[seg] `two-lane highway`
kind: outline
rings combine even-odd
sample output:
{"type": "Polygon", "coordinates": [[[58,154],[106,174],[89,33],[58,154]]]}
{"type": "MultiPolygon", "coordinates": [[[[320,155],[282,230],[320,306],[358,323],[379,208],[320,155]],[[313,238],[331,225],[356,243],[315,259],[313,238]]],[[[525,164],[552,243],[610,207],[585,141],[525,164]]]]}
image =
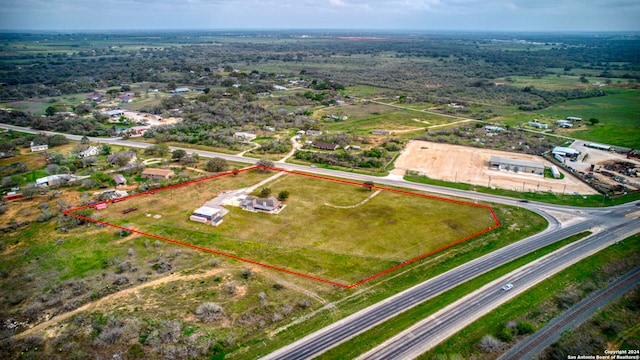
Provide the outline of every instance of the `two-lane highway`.
{"type": "MultiPolygon", "coordinates": [[[[341,320],[327,327],[305,337],[265,357],[265,359],[305,359],[314,357],[372,327],[441,293],[497,267],[545,246],[577,233],[596,227],[605,232],[614,227],[634,220],[623,216],[633,210],[639,210],[631,204],[608,208],[584,208],[537,203],[535,202],[523,203],[507,197],[421,184],[411,183],[392,177],[382,178],[371,176],[284,163],[278,163],[277,166],[290,171],[300,171],[329,176],[337,176],[355,181],[372,181],[378,186],[391,186],[442,194],[442,195],[467,198],[473,201],[483,201],[524,207],[545,217],[549,222],[549,227],[545,231],[471,261],[341,320]],[[552,214],[559,213],[582,220],[569,225],[564,224],[552,214]]],[[[199,150],[181,148],[190,153],[196,153],[203,157],[218,157],[231,161],[256,163],[258,159],[199,150]]],[[[145,148],[153,145],[114,138],[110,139],[91,139],[100,142],[140,148],[145,148]]],[[[0,127],[35,133],[41,132],[0,123],[0,127]]],[[[626,226],[637,231],[640,227],[636,221],[626,226]]],[[[62,134],[73,140],[80,140],[80,136],[62,134]]],[[[46,132],[51,135],[56,133],[46,132]]]]}

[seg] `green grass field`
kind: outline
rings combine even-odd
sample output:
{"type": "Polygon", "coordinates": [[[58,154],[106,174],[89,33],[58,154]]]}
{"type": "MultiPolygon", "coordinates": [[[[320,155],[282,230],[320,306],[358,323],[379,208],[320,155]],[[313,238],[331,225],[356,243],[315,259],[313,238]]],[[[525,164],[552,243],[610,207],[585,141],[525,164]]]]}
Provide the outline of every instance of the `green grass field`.
{"type": "Polygon", "coordinates": [[[391,130],[414,130],[419,131],[428,126],[446,124],[456,120],[441,116],[417,111],[405,110],[379,104],[371,103],[361,103],[354,105],[344,106],[336,108],[324,109],[315,113],[321,117],[335,113],[343,114],[349,116],[348,120],[335,122],[332,120],[323,119],[327,124],[326,128],[330,130],[363,133],[368,133],[372,130],[378,129],[391,130]]]}
{"type": "Polygon", "coordinates": [[[515,111],[510,113],[506,110],[504,115],[491,120],[506,125],[519,126],[535,119],[550,126],[554,125],[555,120],[564,119],[569,116],[582,117],[583,121],[576,124],[575,128],[567,129],[556,129],[555,134],[620,146],[634,148],[640,148],[640,91],[631,89],[617,89],[611,88],[606,90],[608,96],[584,99],[571,100],[556,104],[548,108],[534,112],[515,111]],[[588,120],[594,117],[600,121],[595,125],[591,125],[588,120]]]}
{"type": "Polygon", "coordinates": [[[274,195],[285,189],[292,194],[279,214],[254,213],[231,207],[222,224],[216,228],[187,220],[193,211],[221,191],[245,187],[257,182],[267,175],[254,171],[186,187],[134,198],[111,205],[107,211],[98,212],[101,220],[257,261],[322,278],[348,284],[361,280],[400,263],[489,228],[495,224],[487,208],[385,191],[375,194],[362,187],[294,175],[284,175],[268,185],[274,195]],[[133,207],[140,210],[123,216],[121,211],[133,207]],[[153,219],[145,214],[160,214],[163,218],[153,219]]]}
{"type": "Polygon", "coordinates": [[[640,148],[640,91],[621,89],[608,89],[607,96],[587,99],[572,100],[552,106],[539,112],[547,117],[563,119],[569,116],[575,116],[582,117],[586,121],[591,118],[599,119],[599,123],[595,125],[586,125],[571,129],[561,129],[557,131],[558,134],[615,145],[634,148],[640,148]]]}

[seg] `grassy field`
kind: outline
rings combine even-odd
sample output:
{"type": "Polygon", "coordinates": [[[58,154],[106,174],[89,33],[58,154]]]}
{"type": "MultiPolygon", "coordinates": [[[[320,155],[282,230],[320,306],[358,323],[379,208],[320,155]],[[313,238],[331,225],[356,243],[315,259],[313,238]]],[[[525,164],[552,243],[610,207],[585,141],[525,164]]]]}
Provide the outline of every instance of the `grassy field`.
{"type": "Polygon", "coordinates": [[[587,99],[572,100],[552,106],[539,112],[547,117],[563,119],[569,116],[583,117],[585,123],[591,118],[599,119],[599,123],[595,125],[587,125],[569,129],[558,129],[558,134],[615,145],[633,148],[640,148],[640,91],[623,89],[608,89],[607,96],[587,99]]]}
{"type": "Polygon", "coordinates": [[[570,100],[533,113],[518,111],[509,113],[491,120],[496,122],[514,126],[518,126],[535,119],[552,126],[556,120],[572,116],[583,118],[583,122],[570,129],[555,129],[556,134],[631,148],[640,148],[640,120],[638,116],[640,109],[640,91],[631,89],[623,89],[611,88],[606,90],[607,96],[585,99],[570,100]],[[599,120],[599,124],[591,125],[588,121],[591,117],[599,120]]]}
{"type": "Polygon", "coordinates": [[[414,324],[478,288],[491,281],[533,261],[566,245],[589,235],[586,231],[545,247],[477,277],[419,305],[393,318],[386,321],[319,356],[318,359],[354,358],[381,343],[414,324]]]}
{"type": "Polygon", "coordinates": [[[320,116],[322,119],[325,115],[338,114],[348,116],[348,120],[338,121],[323,119],[326,122],[326,130],[343,131],[359,133],[368,133],[372,130],[380,129],[387,130],[405,131],[410,130],[421,130],[428,126],[446,124],[455,121],[451,119],[437,115],[425,113],[419,111],[405,110],[379,104],[371,103],[360,103],[358,104],[325,109],[316,112],[316,116],[320,116]]]}
{"type": "Polygon", "coordinates": [[[189,243],[276,266],[347,284],[361,280],[405,261],[492,227],[495,223],[487,208],[385,191],[374,193],[363,187],[320,180],[297,175],[285,175],[267,185],[274,195],[285,189],[291,193],[284,209],[277,215],[247,212],[237,208],[230,208],[222,224],[215,228],[187,220],[191,212],[221,191],[249,186],[264,177],[264,173],[252,171],[237,176],[211,180],[209,182],[130,199],[110,206],[108,211],[98,213],[103,221],[129,226],[161,236],[189,243]],[[139,211],[123,216],[121,211],[135,206],[139,211]],[[151,219],[145,214],[161,214],[161,219],[151,219]]]}

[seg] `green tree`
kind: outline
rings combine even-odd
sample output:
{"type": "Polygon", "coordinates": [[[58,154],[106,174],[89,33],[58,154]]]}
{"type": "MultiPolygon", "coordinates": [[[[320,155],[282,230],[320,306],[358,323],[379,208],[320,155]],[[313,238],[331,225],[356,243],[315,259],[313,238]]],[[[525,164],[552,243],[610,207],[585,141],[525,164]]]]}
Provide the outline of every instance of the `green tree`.
{"type": "Polygon", "coordinates": [[[264,172],[269,171],[269,168],[273,168],[274,166],[274,162],[268,159],[264,158],[262,159],[261,159],[255,164],[260,167],[261,167],[264,172]]]}
{"type": "Polygon", "coordinates": [[[185,150],[177,149],[179,150],[174,150],[172,153],[172,160],[177,161],[178,161],[187,155],[186,151],[185,150]]]}
{"type": "Polygon", "coordinates": [[[90,139],[86,136],[83,136],[81,139],[81,144],[88,144],[90,143],[90,139]]]}
{"type": "Polygon", "coordinates": [[[261,197],[266,198],[267,196],[268,198],[271,193],[272,192],[270,188],[266,187],[265,187],[261,189],[260,193],[261,197]]]}
{"type": "Polygon", "coordinates": [[[217,157],[209,160],[206,164],[206,170],[212,172],[221,172],[226,171],[227,167],[228,169],[228,164],[226,160],[225,160],[221,158],[217,157]]]}
{"type": "Polygon", "coordinates": [[[154,144],[153,146],[149,147],[144,150],[144,153],[150,155],[156,155],[162,157],[166,156],[169,152],[170,150],[168,146],[168,145],[162,143],[160,144],[154,144]]]}
{"type": "Polygon", "coordinates": [[[53,147],[68,144],[69,140],[63,135],[54,135],[50,137],[47,138],[49,147],[53,147]]]}
{"type": "Polygon", "coordinates": [[[591,124],[591,125],[595,125],[601,122],[600,121],[600,120],[596,118],[590,118],[589,121],[591,124]]]}
{"type": "Polygon", "coordinates": [[[278,192],[277,200],[278,199],[280,201],[284,201],[288,199],[290,195],[289,191],[285,190],[278,192]]]}
{"type": "Polygon", "coordinates": [[[372,191],[372,189],[375,185],[373,181],[365,181],[363,184],[363,186],[369,189],[369,191],[372,191]]]}
{"type": "Polygon", "coordinates": [[[54,106],[50,106],[46,108],[45,113],[48,116],[53,116],[56,112],[56,110],[54,106]]]}
{"type": "Polygon", "coordinates": [[[102,146],[102,151],[103,155],[110,155],[111,153],[111,146],[105,144],[105,145],[102,146]]]}
{"type": "Polygon", "coordinates": [[[101,184],[110,180],[111,178],[109,175],[101,171],[94,171],[89,177],[98,183],[101,184]]]}

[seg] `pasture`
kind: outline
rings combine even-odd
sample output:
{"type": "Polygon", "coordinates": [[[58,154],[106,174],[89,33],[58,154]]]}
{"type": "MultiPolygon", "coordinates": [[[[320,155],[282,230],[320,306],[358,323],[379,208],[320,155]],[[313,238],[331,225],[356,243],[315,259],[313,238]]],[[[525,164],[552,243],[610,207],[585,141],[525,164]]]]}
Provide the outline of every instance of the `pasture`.
{"type": "Polygon", "coordinates": [[[268,175],[260,171],[246,171],[235,176],[230,175],[190,185],[130,198],[124,201],[112,204],[105,210],[94,213],[101,221],[212,250],[233,257],[237,257],[317,278],[344,286],[353,284],[410,260],[495,227],[496,221],[488,207],[390,190],[370,191],[362,186],[289,173],[265,185],[275,194],[285,190],[291,192],[285,208],[278,214],[256,213],[227,206],[230,211],[218,227],[191,222],[188,218],[194,210],[223,191],[247,187],[260,181],[268,175]],[[133,207],[139,210],[125,215],[121,211],[133,207]]]}

